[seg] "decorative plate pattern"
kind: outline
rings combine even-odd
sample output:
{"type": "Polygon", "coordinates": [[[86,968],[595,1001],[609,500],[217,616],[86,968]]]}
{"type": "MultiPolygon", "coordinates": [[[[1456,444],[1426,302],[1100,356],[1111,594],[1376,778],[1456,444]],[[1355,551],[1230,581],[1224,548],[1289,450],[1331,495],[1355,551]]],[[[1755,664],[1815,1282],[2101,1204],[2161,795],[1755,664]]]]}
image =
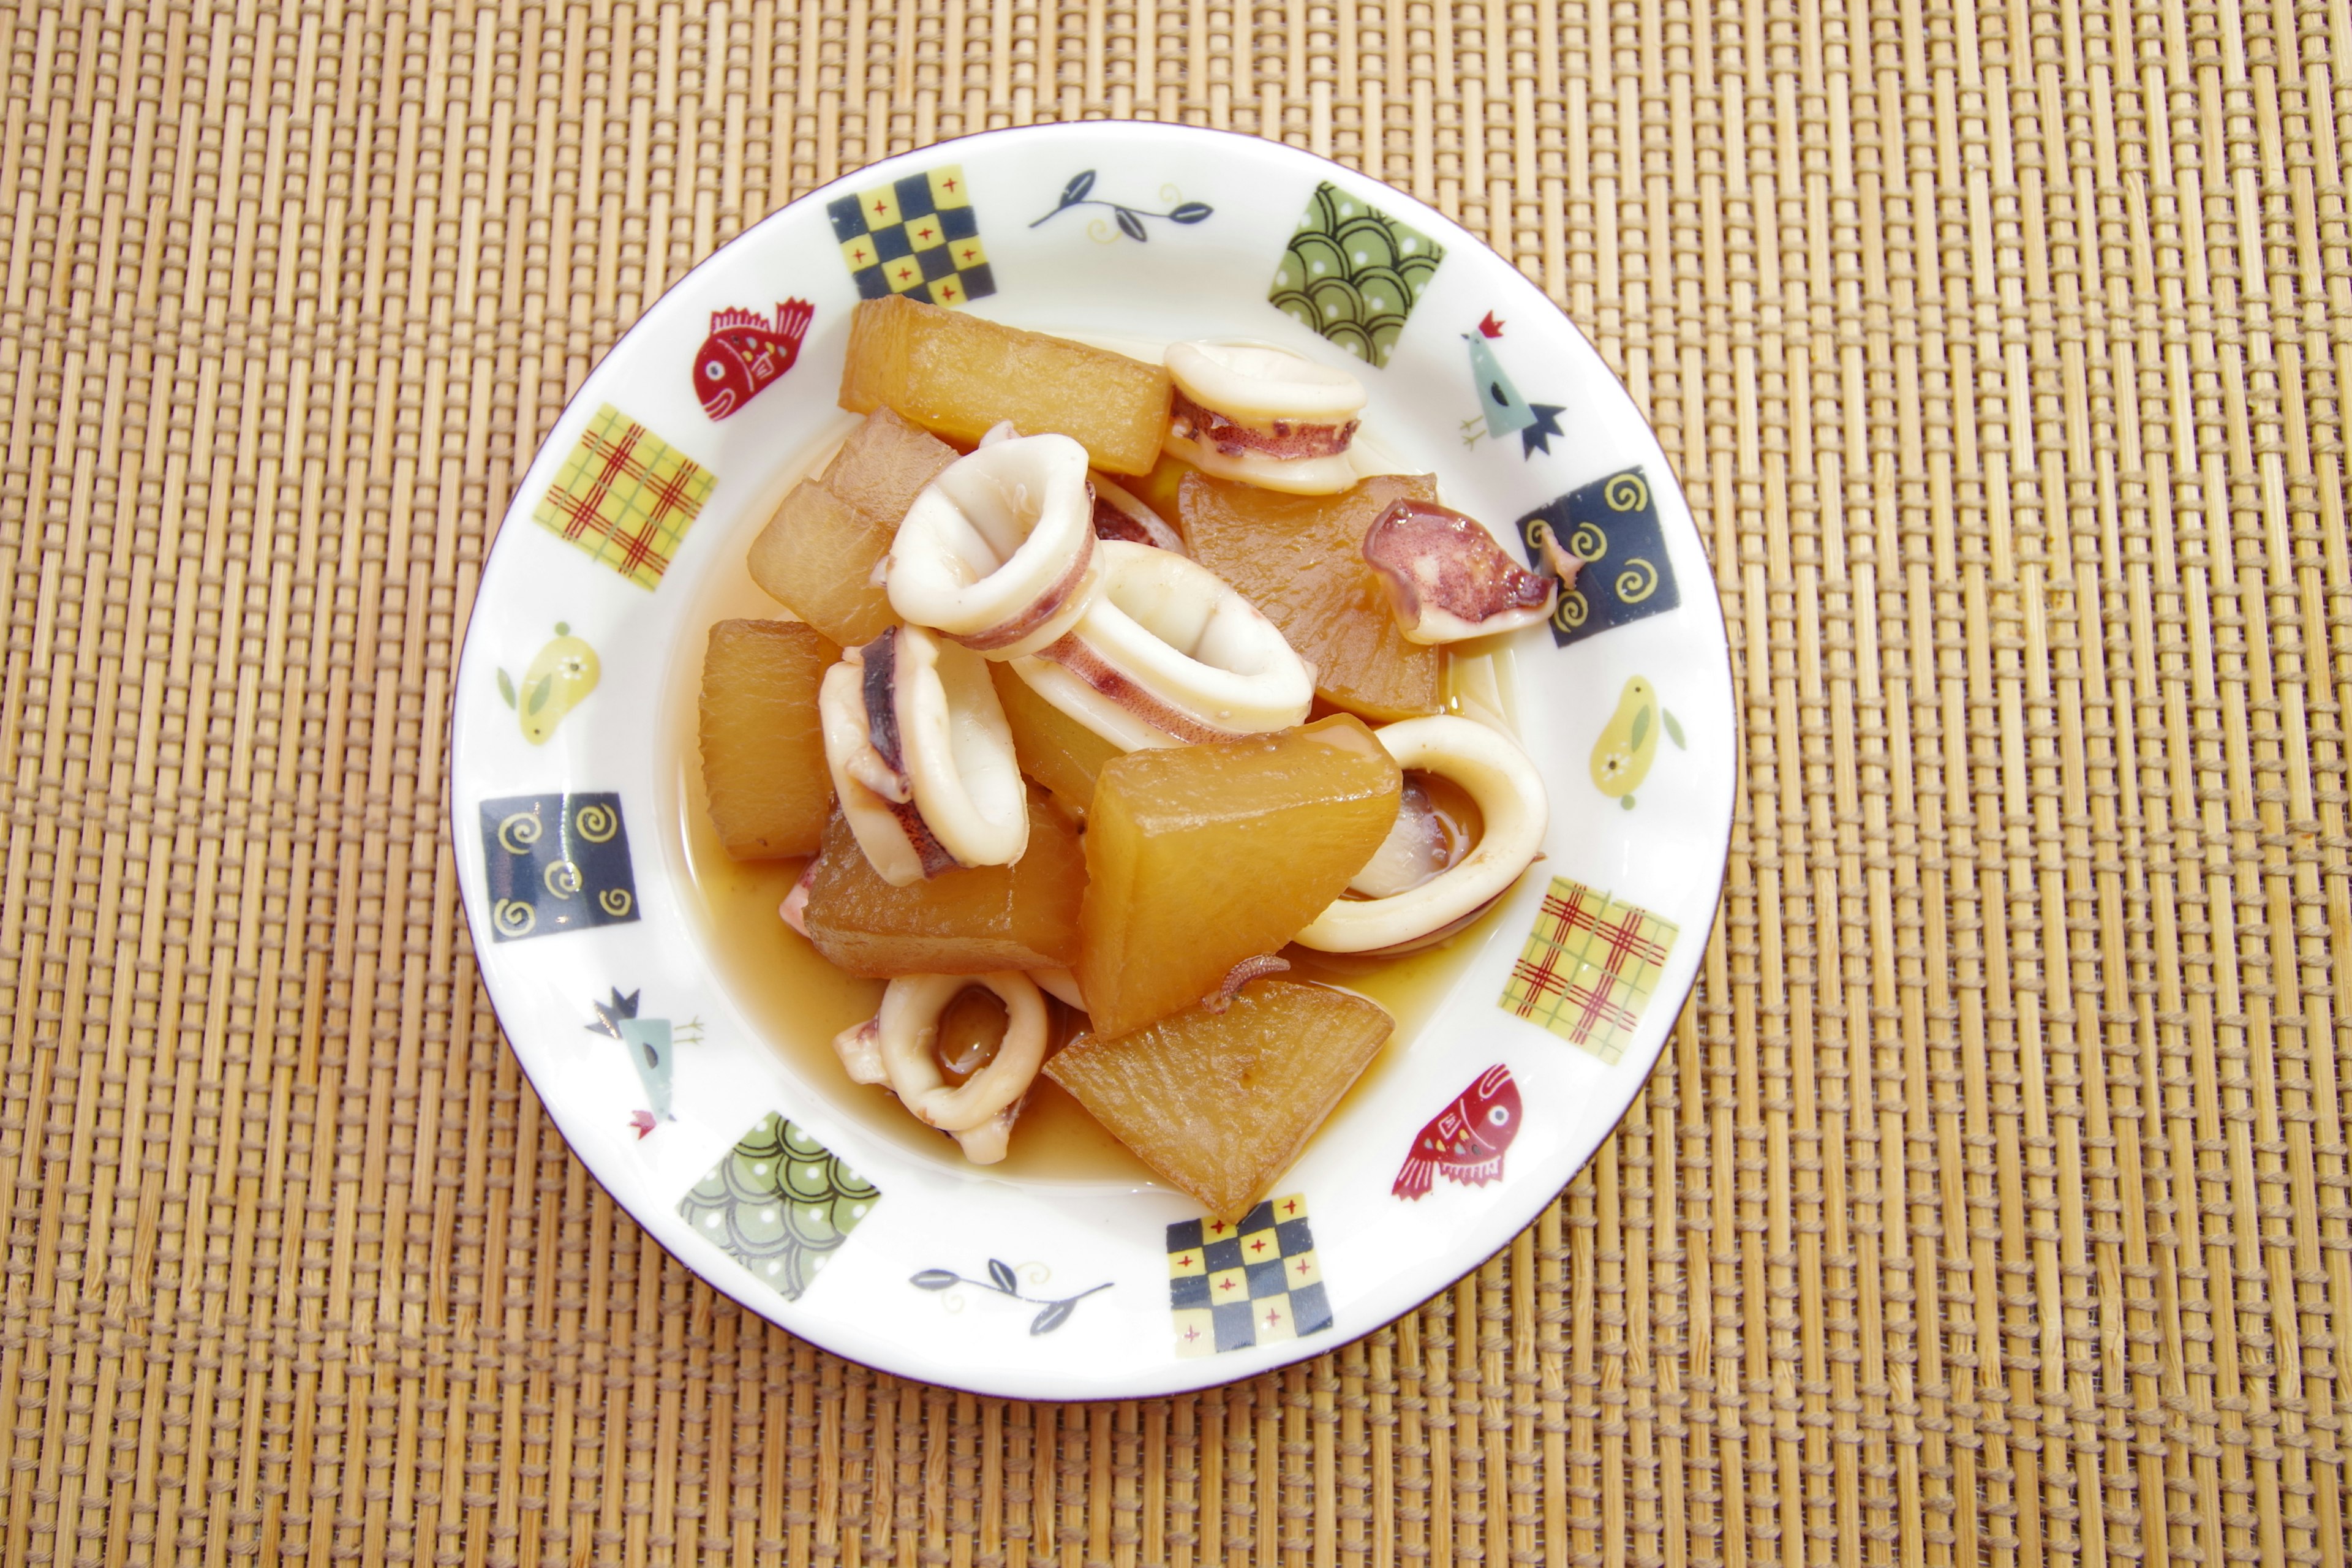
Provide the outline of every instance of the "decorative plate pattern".
{"type": "Polygon", "coordinates": [[[1283,254],[1267,298],[1299,323],[1374,365],[1387,366],[1405,324],[1446,252],[1425,234],[1370,205],[1360,197],[1328,182],[1317,186],[1283,254]]]}
{"type": "Polygon", "coordinates": [[[626,830],[616,794],[525,795],[482,801],[478,810],[494,940],[501,942],[637,920],[637,898],[626,830]]]}
{"type": "Polygon", "coordinates": [[[755,310],[731,307],[713,312],[709,331],[694,365],[694,387],[704,410],[714,421],[729,417],[790,371],[797,362],[799,349],[813,320],[814,309],[806,300],[790,300],[778,303],[772,319],[755,310]]]}
{"type": "Polygon", "coordinates": [[[532,513],[535,521],[642,588],[656,589],[716,481],[707,471],[609,404],[600,407],[532,513]]]}
{"type": "Polygon", "coordinates": [[[1391,1189],[1397,1197],[1416,1201],[1428,1194],[1436,1177],[1475,1187],[1502,1179],[1507,1151],[1518,1133],[1525,1114],[1522,1098],[1507,1066],[1500,1063],[1487,1069],[1423,1129],[1391,1189]]]}
{"type": "MultiPolygon", "coordinates": [[[[1023,1293],[1021,1270],[992,1257],[987,1261],[986,1279],[968,1278],[951,1269],[934,1268],[923,1269],[910,1278],[909,1283],[920,1290],[947,1293],[942,1299],[953,1304],[960,1288],[969,1287],[1009,1300],[1040,1309],[1028,1321],[1028,1332],[1033,1336],[1054,1332],[1070,1320],[1080,1301],[1113,1287],[1108,1281],[1061,1297],[1033,1296],[1023,1293]]],[[[1032,1266],[1030,1273],[1042,1276],[1047,1273],[1042,1266],[1032,1266]]]]}
{"type": "Polygon", "coordinates": [[[1532,1021],[1609,1062],[1618,1061],[1633,1039],[1678,931],[1675,924],[1564,878],[1554,878],[1503,994],[1502,1005],[1516,1016],[1532,1021]]]}
{"type": "Polygon", "coordinates": [[[1110,218],[1094,217],[1085,230],[1096,243],[1111,244],[1124,238],[1146,244],[1151,236],[1148,222],[1161,219],[1181,226],[1202,223],[1213,215],[1213,209],[1205,203],[1181,200],[1181,193],[1172,185],[1162,185],[1160,195],[1169,210],[1156,212],[1145,207],[1092,195],[1097,173],[1090,169],[1079,172],[1066,183],[1054,209],[1028,225],[1033,230],[1073,208],[1096,207],[1113,215],[1110,218]]]}
{"type": "Polygon", "coordinates": [[[802,1129],[772,1111],[744,1135],[677,1205],[678,1213],[704,1237],[788,1300],[796,1300],[879,1201],[880,1192],[802,1129]]]}
{"type": "Polygon", "coordinates": [[[541,648],[525,669],[520,684],[501,667],[497,673],[500,698],[517,712],[523,737],[535,745],[545,744],[564,715],[593,691],[601,677],[601,662],[593,647],[560,620],[553,627],[555,636],[541,648]]]}
{"type": "Polygon", "coordinates": [[[642,1138],[662,1123],[673,1120],[672,1104],[676,1051],[679,1046],[700,1041],[702,1031],[698,1018],[682,1024],[641,1012],[641,991],[625,994],[613,986],[608,1000],[592,1003],[595,1020],[585,1026],[619,1043],[637,1077],[647,1108],[632,1113],[632,1124],[642,1138]]]}
{"type": "Polygon", "coordinates": [[[1208,1216],[1167,1226],[1170,1296],[1178,1355],[1190,1358],[1270,1344],[1329,1329],[1332,1318],[1303,1195],[1291,1194],[1260,1202],[1236,1226],[1208,1216]]]}
{"type": "Polygon", "coordinates": [[[1553,538],[1583,563],[1572,589],[1560,595],[1551,621],[1555,642],[1563,647],[1639,619],[1662,615],[1680,607],[1681,599],[1652,489],[1643,469],[1635,467],[1582,486],[1521,517],[1517,529],[1533,562],[1537,558],[1536,530],[1548,527],[1553,538]]]}
{"type": "Polygon", "coordinates": [[[1490,310],[1481,320],[1475,331],[1464,334],[1469,355],[1471,380],[1478,396],[1480,414],[1465,422],[1465,444],[1474,444],[1480,434],[1497,439],[1515,434],[1519,436],[1523,458],[1550,451],[1549,440],[1564,434],[1558,418],[1565,412],[1564,405],[1533,403],[1521,394],[1491,343],[1504,335],[1504,325],[1490,310]]]}
{"type": "Polygon", "coordinates": [[[1664,737],[1677,752],[1688,748],[1677,717],[1660,703],[1653,684],[1638,675],[1626,679],[1615,709],[1593,745],[1589,770],[1593,785],[1606,797],[1614,799],[1628,811],[1638,804],[1634,795],[1647,777],[1664,737]]]}
{"type": "Polygon", "coordinates": [[[825,209],[860,297],[870,299],[898,294],[926,303],[952,306],[995,293],[996,288],[961,165],[950,164],[867,188],[829,202],[825,209]]]}

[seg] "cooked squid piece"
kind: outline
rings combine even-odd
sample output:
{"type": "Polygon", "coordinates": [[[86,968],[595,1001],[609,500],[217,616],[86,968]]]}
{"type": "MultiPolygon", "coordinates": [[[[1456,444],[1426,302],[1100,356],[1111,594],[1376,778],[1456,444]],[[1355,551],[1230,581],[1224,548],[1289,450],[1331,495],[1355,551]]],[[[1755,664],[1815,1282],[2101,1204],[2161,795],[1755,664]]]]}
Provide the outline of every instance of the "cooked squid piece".
{"type": "Polygon", "coordinates": [[[1549,616],[1556,577],[1528,572],[1517,565],[1480,523],[1466,515],[1432,502],[1401,499],[1384,510],[1366,532],[1361,553],[1381,579],[1405,639],[1423,645],[1445,644],[1539,624],[1549,616]]]}
{"type": "Polygon", "coordinates": [[[920,492],[899,526],[883,569],[891,606],[909,623],[932,628],[992,659],[1009,659],[1049,644],[1074,626],[1094,595],[1097,572],[1086,448],[1060,435],[1014,437],[992,431],[980,448],[951,464],[920,492]]]}
{"type": "Polygon", "coordinates": [[[1421,886],[1460,861],[1475,837],[1465,824],[1452,824],[1432,798],[1425,770],[1405,773],[1396,821],[1374,855],[1349,883],[1346,890],[1366,898],[1390,898],[1421,886]]]}
{"type": "Polygon", "coordinates": [[[779,917],[787,927],[804,939],[809,937],[804,916],[812,889],[818,858],[813,856],[779,907],[779,917]]]}
{"type": "Polygon", "coordinates": [[[818,704],[827,761],[840,805],[860,847],[878,876],[901,887],[958,867],[1012,864],[1027,846],[1028,815],[1010,731],[982,659],[916,625],[893,628],[863,647],[849,649],[823,679],[818,704]]]}
{"type": "Polygon", "coordinates": [[[1075,974],[1066,967],[1051,967],[1029,972],[1031,980],[1045,994],[1081,1012],[1087,1010],[1075,974]]]}
{"type": "Polygon", "coordinates": [[[1160,517],[1125,489],[1097,474],[1090,479],[1095,497],[1093,515],[1094,530],[1098,539],[1139,543],[1190,556],[1180,534],[1160,517]]]}
{"type": "Polygon", "coordinates": [[[1183,556],[1128,542],[1105,541],[1098,547],[1103,559],[1102,589],[1076,627],[1055,643],[1013,663],[1014,672],[1052,706],[1127,752],[1282,730],[1304,721],[1313,697],[1313,669],[1293,651],[1272,622],[1208,569],[1183,556]]]}
{"type": "Polygon", "coordinates": [[[1537,521],[1530,528],[1529,532],[1542,566],[1559,580],[1560,593],[1566,593],[1573,589],[1583,563],[1582,560],[1560,543],[1555,531],[1548,521],[1537,521]]]}
{"type": "Polygon", "coordinates": [[[1328,952],[1359,953],[1384,952],[1435,940],[1467,923],[1510,887],[1538,855],[1549,818],[1542,781],[1528,754],[1510,737],[1472,720],[1440,714],[1391,724],[1373,732],[1401,768],[1434,774],[1462,788],[1483,817],[1483,829],[1465,856],[1429,876],[1432,860],[1414,837],[1430,831],[1425,825],[1405,825],[1392,833],[1351,888],[1395,888],[1384,896],[1339,899],[1294,939],[1304,946],[1328,952]]]}
{"type": "Polygon", "coordinates": [[[1046,1053],[1047,1009],[1036,985],[1022,972],[1004,972],[978,975],[913,975],[890,981],[877,1017],[842,1032],[835,1040],[835,1050],[854,1082],[887,1086],[915,1118],[956,1138],[967,1159],[976,1163],[997,1163],[1006,1154],[1011,1129],[1046,1053]],[[974,986],[993,993],[1005,1007],[1005,1030],[992,1055],[951,1084],[940,1050],[942,1019],[957,998],[974,986]]]}
{"type": "Polygon", "coordinates": [[[1213,475],[1292,494],[1332,494],[1346,489],[1358,479],[1349,451],[1367,394],[1354,375],[1278,348],[1202,342],[1171,344],[1164,358],[1174,383],[1171,425],[1163,450],[1213,475]]]}

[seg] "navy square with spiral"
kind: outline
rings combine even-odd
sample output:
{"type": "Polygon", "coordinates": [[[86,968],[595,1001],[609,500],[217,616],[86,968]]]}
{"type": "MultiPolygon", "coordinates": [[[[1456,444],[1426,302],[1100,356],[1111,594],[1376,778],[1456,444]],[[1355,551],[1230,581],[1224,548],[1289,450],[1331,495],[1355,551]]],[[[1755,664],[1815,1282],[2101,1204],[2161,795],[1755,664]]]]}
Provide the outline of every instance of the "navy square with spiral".
{"type": "Polygon", "coordinates": [[[526,795],[483,801],[479,809],[493,937],[500,942],[638,920],[638,903],[618,794],[526,795]]]}
{"type": "Polygon", "coordinates": [[[1531,564],[1544,561],[1537,531],[1547,528],[1557,543],[1581,562],[1572,588],[1559,596],[1550,623],[1557,645],[1564,647],[1620,626],[1678,607],[1679,597],[1655,502],[1642,468],[1632,467],[1562,495],[1519,520],[1517,531],[1531,564]]]}

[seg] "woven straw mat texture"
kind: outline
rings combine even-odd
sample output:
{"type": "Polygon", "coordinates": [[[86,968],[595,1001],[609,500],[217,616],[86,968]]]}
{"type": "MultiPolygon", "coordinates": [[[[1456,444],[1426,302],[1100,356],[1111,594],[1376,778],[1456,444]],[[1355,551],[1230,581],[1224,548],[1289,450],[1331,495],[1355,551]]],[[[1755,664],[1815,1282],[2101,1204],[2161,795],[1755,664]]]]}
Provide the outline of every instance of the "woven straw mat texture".
{"type": "Polygon", "coordinates": [[[1921,0],[1292,0],[1244,9],[1192,0],[400,5],[255,1],[0,9],[0,560],[5,560],[5,1312],[0,1314],[0,1561],[1121,1564],[2343,1563],[2351,1303],[2345,707],[2352,689],[2342,385],[2352,374],[2352,9],[2337,0],[1930,5],[1921,0]],[[662,1253],[589,1180],[517,1075],[473,966],[444,818],[449,679],[493,527],[567,395],[662,289],[760,215],[864,162],[978,128],[1104,115],[1174,119],[1277,137],[1371,172],[1457,216],[1539,280],[1596,341],[1655,423],[1706,532],[1738,676],[1746,752],[1727,887],[1699,985],[1644,1096],[1594,1163],[1505,1254],[1396,1326],[1277,1375],[1170,1401],[1050,1407],[968,1397],[852,1367],[744,1314],[662,1253]]]}

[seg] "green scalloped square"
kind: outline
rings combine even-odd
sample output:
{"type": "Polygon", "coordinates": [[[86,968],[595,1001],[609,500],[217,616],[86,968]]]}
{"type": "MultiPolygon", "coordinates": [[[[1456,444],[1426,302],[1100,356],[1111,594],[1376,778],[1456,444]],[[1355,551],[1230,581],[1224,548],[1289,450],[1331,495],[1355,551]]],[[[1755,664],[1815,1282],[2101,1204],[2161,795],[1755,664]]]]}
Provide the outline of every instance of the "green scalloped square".
{"type": "Polygon", "coordinates": [[[702,1236],[788,1300],[795,1301],[878,1201],[881,1193],[798,1126],[772,1111],[744,1136],[679,1203],[677,1211],[702,1236]]]}
{"type": "Polygon", "coordinates": [[[1267,299],[1303,325],[1374,365],[1385,367],[1406,321],[1445,254],[1442,245],[1328,182],[1317,186],[1281,258],[1267,299]]]}

